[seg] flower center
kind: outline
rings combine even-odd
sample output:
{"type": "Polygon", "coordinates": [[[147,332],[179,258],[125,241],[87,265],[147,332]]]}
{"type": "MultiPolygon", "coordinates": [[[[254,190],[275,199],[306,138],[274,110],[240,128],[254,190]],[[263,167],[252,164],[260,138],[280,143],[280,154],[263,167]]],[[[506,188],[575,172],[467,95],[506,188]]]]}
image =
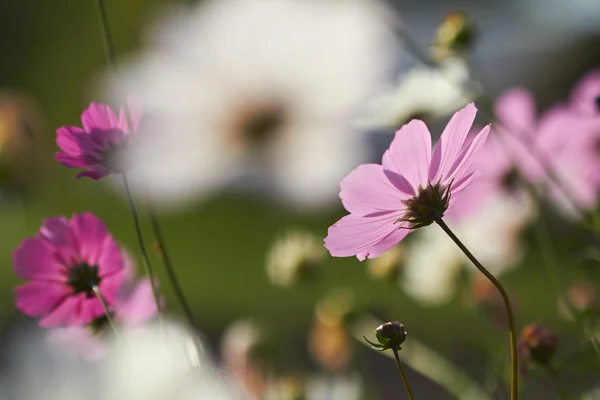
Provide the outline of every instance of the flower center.
{"type": "Polygon", "coordinates": [[[243,148],[252,150],[259,149],[263,147],[277,137],[282,130],[286,125],[289,118],[288,110],[282,103],[269,101],[252,104],[242,107],[237,116],[233,118],[231,127],[232,137],[235,142],[243,148]]]}
{"type": "Polygon", "coordinates": [[[81,263],[71,267],[68,271],[68,279],[67,283],[73,290],[73,294],[85,293],[87,298],[94,297],[94,287],[99,285],[101,279],[98,274],[98,266],[91,266],[86,263],[81,263]]]}
{"type": "Polygon", "coordinates": [[[506,192],[510,193],[514,193],[518,187],[520,182],[520,177],[519,173],[516,168],[511,168],[507,173],[503,175],[500,182],[502,187],[506,192]]]}
{"type": "Polygon", "coordinates": [[[442,218],[449,205],[450,197],[451,193],[450,188],[451,185],[443,186],[439,183],[432,185],[430,182],[426,188],[420,188],[417,196],[402,202],[409,208],[404,217],[398,221],[410,222],[410,229],[415,229],[429,225],[438,219],[442,218]]]}

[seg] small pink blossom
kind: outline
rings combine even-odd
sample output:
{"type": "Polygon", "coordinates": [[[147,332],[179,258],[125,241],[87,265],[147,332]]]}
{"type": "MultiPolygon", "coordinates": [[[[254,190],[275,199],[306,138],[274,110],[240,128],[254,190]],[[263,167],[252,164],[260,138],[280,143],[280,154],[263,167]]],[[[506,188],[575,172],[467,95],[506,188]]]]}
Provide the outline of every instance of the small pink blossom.
{"type": "Polygon", "coordinates": [[[138,109],[130,105],[126,108],[121,106],[118,117],[108,105],[92,102],[88,108],[82,112],[81,119],[83,128],[72,126],[63,126],[57,130],[56,142],[61,151],[56,153],[55,158],[64,165],[70,168],[87,168],[76,176],[79,177],[89,177],[95,180],[100,179],[110,174],[123,172],[125,168],[122,158],[123,148],[126,144],[126,140],[130,134],[138,129],[141,114],[138,109]]]}
{"type": "Polygon", "coordinates": [[[25,239],[19,248],[14,252],[14,267],[16,274],[30,282],[15,288],[16,308],[28,316],[41,317],[40,326],[48,327],[82,325],[104,315],[103,309],[93,290],[94,285],[98,287],[109,307],[116,303],[117,295],[127,275],[121,250],[100,219],[88,213],[73,215],[70,220],[64,217],[54,217],[44,221],[36,237],[25,239]]]}
{"type": "MultiPolygon", "coordinates": [[[[157,315],[157,310],[149,279],[142,279],[139,283],[125,282],[117,294],[112,309],[112,317],[120,328],[129,330],[139,328],[144,323],[157,315]]],[[[106,318],[101,317],[96,319],[89,326],[74,326],[52,329],[47,337],[49,341],[84,358],[89,361],[93,361],[103,358],[106,354],[106,347],[100,331],[106,326],[106,318]]]]}
{"type": "Polygon", "coordinates": [[[477,110],[472,103],[455,113],[444,130],[432,154],[431,136],[425,124],[419,120],[413,120],[397,131],[389,149],[383,155],[382,164],[363,164],[348,175],[341,183],[340,197],[344,206],[350,213],[330,227],[324,244],[332,255],[340,257],[356,255],[359,260],[376,257],[397,244],[409,233],[416,228],[430,224],[437,218],[441,218],[448,207],[454,203],[457,197],[473,180],[475,172],[470,171],[470,165],[481,149],[487,138],[490,127],[486,126],[473,138],[467,139],[477,110]]]}

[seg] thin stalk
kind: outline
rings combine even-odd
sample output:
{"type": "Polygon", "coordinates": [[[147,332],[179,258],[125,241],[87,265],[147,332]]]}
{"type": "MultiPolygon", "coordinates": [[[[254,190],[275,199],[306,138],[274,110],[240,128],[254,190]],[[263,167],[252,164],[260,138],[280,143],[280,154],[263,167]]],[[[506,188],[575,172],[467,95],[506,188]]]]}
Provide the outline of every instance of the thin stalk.
{"type": "Polygon", "coordinates": [[[550,379],[554,384],[558,395],[560,399],[564,400],[568,400],[570,398],[569,397],[566,391],[560,382],[560,381],[557,374],[555,369],[549,364],[545,364],[545,368],[548,373],[550,379]]]}
{"type": "Polygon", "coordinates": [[[398,370],[402,378],[405,387],[409,398],[410,400],[414,400],[414,396],[410,385],[406,375],[402,366],[399,358],[398,351],[396,348],[392,348],[396,362],[398,370]]]}
{"type": "Polygon", "coordinates": [[[139,219],[135,204],[130,190],[127,178],[124,172],[122,176],[127,199],[132,213],[138,241],[143,258],[145,267],[151,286],[154,299],[155,300],[159,316],[161,315],[161,311],[160,298],[156,286],[154,273],[153,273],[146,248],[144,242],[139,221],[139,219]]]}
{"type": "Polygon", "coordinates": [[[104,2],[104,0],[95,0],[96,9],[98,17],[100,28],[101,26],[103,44],[106,56],[111,67],[116,68],[116,57],[113,43],[108,22],[108,19],[104,2]]]}
{"type": "Polygon", "coordinates": [[[510,335],[511,365],[511,400],[517,400],[518,396],[518,362],[516,340],[516,331],[515,327],[514,316],[509,298],[503,286],[473,255],[451,230],[441,218],[437,218],[435,221],[454,242],[476,267],[485,275],[501,294],[507,313],[510,335]]]}
{"type": "Polygon", "coordinates": [[[98,299],[102,307],[108,322],[115,335],[117,335],[118,331],[115,323],[111,316],[109,308],[107,303],[104,297],[101,293],[98,286],[96,285],[92,285],[92,289],[94,293],[98,299]]]}

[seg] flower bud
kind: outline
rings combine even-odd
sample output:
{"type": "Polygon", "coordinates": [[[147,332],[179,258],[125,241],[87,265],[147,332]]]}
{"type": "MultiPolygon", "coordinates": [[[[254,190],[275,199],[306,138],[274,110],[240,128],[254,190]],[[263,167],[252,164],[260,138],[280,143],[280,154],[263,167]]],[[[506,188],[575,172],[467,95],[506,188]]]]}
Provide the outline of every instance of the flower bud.
{"type": "Polygon", "coordinates": [[[544,329],[538,324],[530,324],[523,328],[517,347],[520,355],[525,361],[531,360],[542,365],[547,365],[554,353],[558,344],[558,340],[557,336],[544,329]]]}
{"type": "Polygon", "coordinates": [[[465,12],[457,11],[453,11],[447,13],[437,30],[432,49],[432,54],[435,60],[439,61],[452,56],[462,56],[467,52],[474,42],[476,38],[476,30],[474,25],[465,12]]]}
{"type": "Polygon", "coordinates": [[[374,349],[381,351],[389,349],[397,350],[401,349],[400,345],[406,340],[407,333],[403,324],[402,324],[397,321],[392,322],[388,322],[381,325],[376,329],[376,336],[379,344],[375,344],[369,341],[365,338],[366,341],[372,345],[374,349]]]}

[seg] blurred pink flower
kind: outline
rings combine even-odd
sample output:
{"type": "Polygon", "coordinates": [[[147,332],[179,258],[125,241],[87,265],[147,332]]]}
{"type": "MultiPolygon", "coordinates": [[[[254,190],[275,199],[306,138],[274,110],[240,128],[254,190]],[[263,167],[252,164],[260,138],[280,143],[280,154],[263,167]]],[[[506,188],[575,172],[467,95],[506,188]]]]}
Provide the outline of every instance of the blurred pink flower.
{"type": "Polygon", "coordinates": [[[56,217],[44,220],[37,237],[25,239],[21,245],[14,253],[14,269],[18,276],[31,281],[16,288],[15,292],[17,309],[27,315],[34,317],[41,317],[40,326],[52,327],[61,326],[83,325],[104,314],[102,307],[93,290],[93,285],[97,286],[110,308],[115,303],[118,290],[126,278],[126,271],[121,251],[101,220],[89,213],[75,215],[69,220],[64,217],[56,217]]]}
{"type": "Polygon", "coordinates": [[[431,136],[425,124],[419,120],[413,120],[398,130],[389,148],[383,156],[382,164],[363,164],[348,175],[341,183],[340,197],[344,206],[350,213],[329,228],[325,246],[333,256],[347,256],[356,255],[359,260],[376,257],[398,243],[412,230],[433,223],[435,218],[441,218],[446,210],[455,200],[457,195],[471,183],[476,173],[468,170],[489,135],[489,125],[482,129],[480,133],[471,139],[467,140],[477,110],[472,103],[455,113],[444,130],[432,154],[431,149],[431,136]]]}
{"type": "Polygon", "coordinates": [[[118,117],[108,105],[91,102],[88,108],[82,112],[81,118],[83,129],[75,126],[63,126],[57,130],[56,142],[61,151],[57,152],[55,158],[64,165],[70,168],[88,168],[84,171],[79,173],[77,177],[89,177],[95,180],[100,179],[112,173],[118,173],[124,170],[121,157],[125,140],[130,133],[138,129],[141,114],[138,109],[129,105],[127,111],[121,106],[118,117]]]}
{"type": "MultiPolygon", "coordinates": [[[[114,321],[121,327],[125,329],[132,329],[140,327],[144,323],[157,315],[157,310],[149,280],[143,279],[136,284],[132,282],[125,282],[117,294],[112,309],[114,321]]],[[[106,318],[100,317],[89,326],[74,326],[52,329],[47,337],[49,341],[70,351],[90,361],[94,361],[103,358],[106,354],[106,347],[99,334],[105,323],[106,318]]]]}
{"type": "Polygon", "coordinates": [[[586,74],[583,78],[580,79],[573,89],[571,95],[571,103],[574,108],[589,116],[600,117],[600,69],[595,69],[586,74]]]}

